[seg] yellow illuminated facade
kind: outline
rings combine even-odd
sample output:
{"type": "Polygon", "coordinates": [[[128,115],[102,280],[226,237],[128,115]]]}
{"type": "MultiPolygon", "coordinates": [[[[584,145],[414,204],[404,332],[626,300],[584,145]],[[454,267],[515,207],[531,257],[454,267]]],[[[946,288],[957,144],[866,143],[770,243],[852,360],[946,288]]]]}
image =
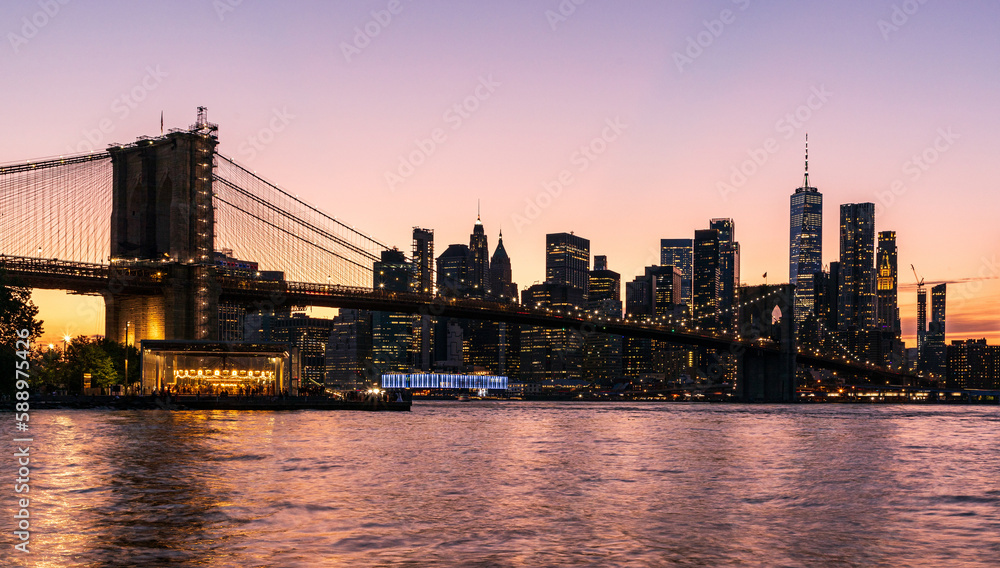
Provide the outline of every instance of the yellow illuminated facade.
{"type": "Polygon", "coordinates": [[[142,341],[142,386],[145,393],[164,391],[184,395],[249,395],[272,396],[294,390],[293,385],[298,381],[292,381],[293,359],[286,344],[267,343],[257,344],[218,342],[178,341],[147,341],[142,341]]]}

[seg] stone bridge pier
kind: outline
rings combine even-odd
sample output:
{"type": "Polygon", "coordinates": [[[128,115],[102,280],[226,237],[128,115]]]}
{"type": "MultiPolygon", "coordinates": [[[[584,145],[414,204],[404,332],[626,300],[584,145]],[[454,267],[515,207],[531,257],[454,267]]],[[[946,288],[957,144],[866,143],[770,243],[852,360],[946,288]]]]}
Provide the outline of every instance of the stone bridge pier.
{"type": "Polygon", "coordinates": [[[740,332],[743,337],[760,337],[769,339],[766,350],[763,346],[750,346],[740,351],[737,363],[737,379],[735,393],[738,400],[745,402],[791,402],[795,400],[796,384],[796,358],[797,348],[795,334],[793,284],[742,287],[740,301],[745,304],[740,313],[740,332]],[[773,350],[776,343],[778,351],[773,350]]]}

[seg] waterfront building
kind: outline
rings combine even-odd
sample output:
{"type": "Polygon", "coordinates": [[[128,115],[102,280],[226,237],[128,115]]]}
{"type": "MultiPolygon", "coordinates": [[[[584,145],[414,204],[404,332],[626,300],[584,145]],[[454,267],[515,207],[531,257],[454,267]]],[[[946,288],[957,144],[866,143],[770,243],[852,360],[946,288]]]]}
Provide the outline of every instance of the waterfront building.
{"type": "Polygon", "coordinates": [[[986,339],[953,340],[951,345],[947,346],[946,383],[947,388],[964,389],[1000,390],[1000,346],[992,346],[987,344],[986,339]]]}
{"type": "Polygon", "coordinates": [[[300,392],[324,392],[327,378],[326,351],[333,325],[333,319],[311,317],[301,312],[286,316],[274,317],[272,335],[273,341],[286,344],[298,350],[300,369],[298,388],[300,392]]]}
{"type": "Polygon", "coordinates": [[[339,390],[365,389],[373,385],[373,380],[376,375],[373,371],[372,348],[372,323],[371,312],[364,310],[342,308],[333,320],[326,352],[327,386],[339,390]]]}

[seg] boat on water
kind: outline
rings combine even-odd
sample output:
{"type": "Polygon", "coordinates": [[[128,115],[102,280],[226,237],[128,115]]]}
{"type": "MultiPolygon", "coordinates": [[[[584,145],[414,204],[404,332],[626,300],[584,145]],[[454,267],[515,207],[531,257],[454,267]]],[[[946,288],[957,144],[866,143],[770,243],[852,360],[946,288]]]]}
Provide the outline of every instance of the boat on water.
{"type": "Polygon", "coordinates": [[[466,402],[470,401],[470,397],[466,395],[461,395],[457,397],[457,400],[461,402],[466,402]]]}

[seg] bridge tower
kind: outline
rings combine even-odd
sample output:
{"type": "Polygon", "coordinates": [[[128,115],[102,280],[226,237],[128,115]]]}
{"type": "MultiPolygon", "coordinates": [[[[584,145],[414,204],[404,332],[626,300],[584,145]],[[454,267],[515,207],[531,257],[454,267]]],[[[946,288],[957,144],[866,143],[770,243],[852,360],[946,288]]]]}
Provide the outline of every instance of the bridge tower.
{"type": "Polygon", "coordinates": [[[791,402],[795,400],[796,380],[796,358],[797,348],[794,319],[794,285],[790,284],[746,286],[740,290],[740,299],[743,305],[740,311],[740,335],[745,338],[760,337],[770,339],[780,347],[778,353],[753,346],[743,349],[739,355],[736,389],[736,397],[743,402],[791,402]]]}
{"type": "Polygon", "coordinates": [[[129,343],[144,339],[217,340],[219,288],[214,278],[214,212],[212,200],[213,161],[218,127],[207,122],[205,107],[199,107],[197,122],[186,131],[176,130],[157,138],[141,138],[133,144],[109,148],[113,170],[111,233],[111,263],[118,268],[155,268],[162,279],[162,294],[143,296],[106,293],[106,337],[125,342],[127,325],[129,343]]]}

